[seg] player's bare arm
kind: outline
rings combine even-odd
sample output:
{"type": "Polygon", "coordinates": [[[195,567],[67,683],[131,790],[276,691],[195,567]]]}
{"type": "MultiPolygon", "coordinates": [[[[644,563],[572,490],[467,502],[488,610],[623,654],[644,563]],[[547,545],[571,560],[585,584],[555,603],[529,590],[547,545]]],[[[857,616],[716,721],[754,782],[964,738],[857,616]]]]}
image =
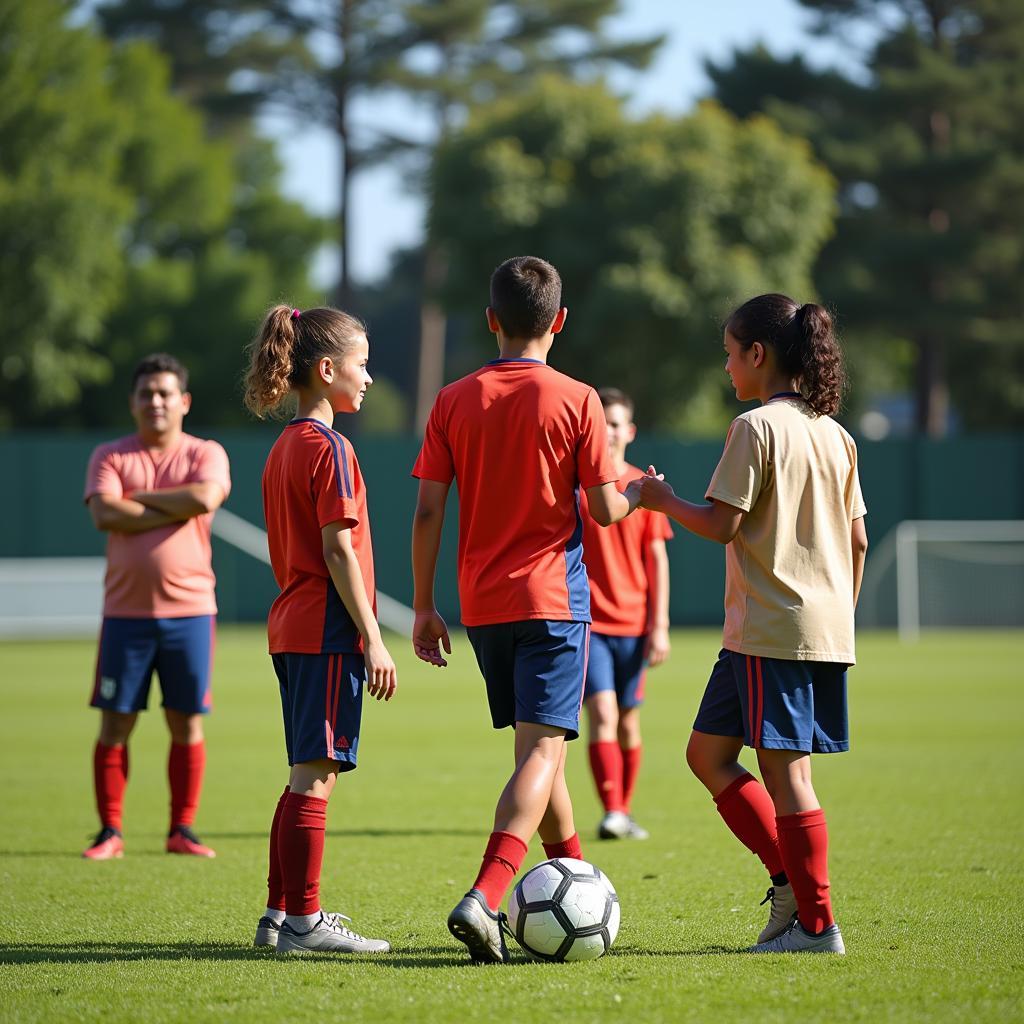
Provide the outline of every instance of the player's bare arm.
{"type": "Polygon", "coordinates": [[[619,491],[615,483],[610,482],[586,489],[589,511],[591,516],[599,525],[606,527],[620,521],[630,514],[636,506],[638,502],[629,498],[628,493],[624,494],[619,491]]]}
{"type": "Polygon", "coordinates": [[[724,544],[731,542],[741,526],[746,513],[742,509],[714,499],[709,504],[698,504],[686,501],[676,496],[670,484],[658,475],[653,467],[649,467],[647,475],[630,483],[626,493],[634,489],[639,503],[646,508],[664,513],[684,527],[699,536],[724,544]]]}
{"type": "Polygon", "coordinates": [[[445,653],[451,654],[450,640],[446,624],[436,609],[434,598],[434,584],[446,503],[450,484],[428,480],[421,480],[413,522],[412,541],[412,559],[414,583],[414,598],[413,605],[415,614],[412,639],[415,654],[421,660],[439,667],[444,667],[448,664],[441,653],[442,646],[445,653]]]}
{"type": "Polygon", "coordinates": [[[365,589],[359,564],[351,540],[351,528],[346,521],[326,524],[321,530],[323,555],[332,580],[341,599],[363,639],[368,693],[378,700],[390,700],[397,687],[397,669],[383,642],[379,627],[365,589]]]}
{"type": "Polygon", "coordinates": [[[853,584],[854,588],[853,599],[855,608],[859,597],[863,576],[866,554],[868,547],[868,539],[864,517],[860,517],[852,521],[851,532],[851,542],[853,561],[853,584]]]}
{"type": "Polygon", "coordinates": [[[670,652],[669,625],[669,563],[665,541],[659,538],[652,541],[646,550],[645,565],[648,584],[648,604],[650,619],[648,625],[646,647],[646,659],[649,667],[656,667],[666,660],[670,652]]]}
{"type": "Polygon", "coordinates": [[[103,494],[95,494],[90,497],[87,504],[96,529],[105,532],[141,533],[160,527],[178,524],[182,521],[178,517],[150,508],[139,502],[129,498],[120,498],[103,494]]]}
{"type": "Polygon", "coordinates": [[[180,521],[214,512],[223,502],[226,496],[223,488],[220,484],[210,481],[201,481],[174,487],[133,493],[131,498],[147,507],[171,516],[180,521]]]}

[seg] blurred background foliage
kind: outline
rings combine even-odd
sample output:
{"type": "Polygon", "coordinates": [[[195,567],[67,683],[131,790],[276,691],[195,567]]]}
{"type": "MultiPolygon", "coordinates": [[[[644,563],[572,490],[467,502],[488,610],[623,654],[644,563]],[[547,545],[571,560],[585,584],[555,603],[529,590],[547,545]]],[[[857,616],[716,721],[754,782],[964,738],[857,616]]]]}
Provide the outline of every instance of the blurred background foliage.
{"type": "Polygon", "coordinates": [[[717,435],[736,409],[721,372],[720,320],[748,295],[771,288],[822,301],[837,310],[855,380],[845,417],[856,430],[906,419],[906,429],[938,436],[952,430],[1007,430],[1024,426],[1024,9],[1019,0],[801,0],[823,38],[840,40],[867,27],[872,41],[856,74],[821,69],[758,45],[707,66],[711,95],[686,115],[634,115],[610,83],[609,68],[643,73],[662,40],[612,38],[606,28],[619,0],[222,0],[0,1],[0,298],[7,315],[0,346],[0,428],[123,428],[128,374],[141,354],[170,348],[192,368],[196,423],[212,427],[246,423],[238,394],[244,346],[268,303],[340,301],[370,323],[376,391],[358,426],[374,433],[414,430],[439,385],[476,366],[493,351],[482,318],[490,269],[508,255],[534,251],[560,266],[571,315],[555,359],[559,368],[600,385],[613,382],[636,394],[643,428],[717,435]],[[351,177],[380,162],[399,164],[430,205],[423,244],[396,255],[379,281],[353,281],[347,256],[351,177]],[[255,123],[270,108],[329,126],[342,151],[338,217],[328,222],[282,194],[278,157],[255,123]],[[398,92],[416,98],[433,113],[429,133],[353,132],[348,113],[354,97],[398,92]],[[341,246],[341,276],[335,287],[313,284],[313,259],[326,240],[341,246]]]}

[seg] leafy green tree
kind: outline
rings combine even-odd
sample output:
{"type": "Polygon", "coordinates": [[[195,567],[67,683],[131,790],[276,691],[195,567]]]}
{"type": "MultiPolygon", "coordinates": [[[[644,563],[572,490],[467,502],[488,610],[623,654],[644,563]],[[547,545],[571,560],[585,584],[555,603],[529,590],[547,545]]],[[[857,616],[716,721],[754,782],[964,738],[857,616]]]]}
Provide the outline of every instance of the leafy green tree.
{"type": "Polygon", "coordinates": [[[809,269],[833,222],[833,186],[829,175],[811,159],[808,146],[761,116],[742,123],[714,104],[705,104],[688,117],[628,119],[619,100],[600,85],[568,85],[563,79],[545,78],[532,91],[473,110],[465,127],[440,148],[432,173],[431,230],[451,251],[448,300],[478,321],[479,357],[491,346],[480,316],[491,269],[508,256],[529,252],[550,259],[561,271],[570,320],[558,343],[557,366],[596,384],[613,384],[633,393],[643,414],[660,427],[684,421],[687,407],[706,387],[717,391],[723,378],[720,321],[733,305],[757,292],[778,289],[805,295],[811,290],[809,269]]]}
{"type": "Polygon", "coordinates": [[[1024,320],[1020,284],[1024,271],[1024,7],[1016,0],[800,0],[818,15],[818,31],[840,37],[852,26],[870,27],[874,41],[857,80],[834,71],[816,71],[800,58],[778,59],[763,49],[737,53],[729,63],[708,66],[717,99],[740,116],[763,110],[788,130],[805,136],[839,182],[840,213],[835,239],[824,249],[815,274],[822,295],[840,310],[856,367],[883,384],[886,372],[914,390],[917,429],[937,436],[946,430],[950,401],[969,428],[1003,428],[1024,425],[1024,320]]]}

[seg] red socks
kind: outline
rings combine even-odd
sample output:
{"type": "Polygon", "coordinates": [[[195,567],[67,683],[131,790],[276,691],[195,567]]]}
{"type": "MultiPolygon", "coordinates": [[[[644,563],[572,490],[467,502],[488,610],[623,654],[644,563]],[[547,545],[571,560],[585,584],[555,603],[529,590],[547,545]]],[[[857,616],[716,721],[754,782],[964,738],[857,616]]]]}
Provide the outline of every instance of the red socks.
{"type": "Polygon", "coordinates": [[[102,826],[121,830],[122,825],[123,798],[127,780],[129,763],[128,749],[126,745],[107,746],[97,741],[94,750],[93,766],[94,770],[94,784],[97,809],[102,826]]]}
{"type": "Polygon", "coordinates": [[[578,833],[574,833],[570,838],[554,843],[543,843],[543,848],[548,859],[562,858],[562,857],[578,859],[582,860],[582,851],[578,833]]]}
{"type": "Polygon", "coordinates": [[[616,741],[604,741],[589,744],[588,751],[591,768],[598,795],[606,812],[623,811],[623,752],[616,741]]]}
{"type": "Polygon", "coordinates": [[[622,756],[622,799],[624,811],[628,814],[630,811],[632,795],[634,791],[642,758],[642,745],[631,748],[623,748],[621,752],[622,756]]]}
{"type": "Polygon", "coordinates": [[[509,886],[522,864],[528,849],[527,844],[510,832],[497,831],[491,833],[477,878],[472,887],[479,890],[483,895],[490,909],[494,911],[498,910],[509,886]]]}
{"type": "Polygon", "coordinates": [[[776,828],[776,818],[774,805],[766,789],[750,773],[745,773],[728,786],[714,798],[718,812],[733,833],[750,851],[758,856],[771,875],[777,875],[784,870],[776,828]]]}
{"type": "Polygon", "coordinates": [[[179,826],[191,826],[194,821],[199,801],[206,759],[205,742],[201,740],[193,744],[185,744],[171,743],[168,761],[168,772],[171,796],[171,830],[179,826]]]}
{"type": "Polygon", "coordinates": [[[787,875],[792,885],[798,908],[798,920],[809,933],[818,934],[834,922],[830,899],[827,860],[828,838],[824,810],[816,809],[777,817],[778,838],[787,875]]]}
{"type": "Polygon", "coordinates": [[[286,786],[277,804],[270,833],[269,850],[268,891],[267,908],[285,911],[285,901],[281,861],[278,846],[280,830],[280,822],[286,799],[291,790],[286,786]]]}
{"type": "Polygon", "coordinates": [[[311,915],[320,911],[320,878],[324,846],[327,800],[289,792],[284,793],[280,802],[280,816],[276,815],[278,855],[283,886],[286,912],[290,916],[311,915]]]}

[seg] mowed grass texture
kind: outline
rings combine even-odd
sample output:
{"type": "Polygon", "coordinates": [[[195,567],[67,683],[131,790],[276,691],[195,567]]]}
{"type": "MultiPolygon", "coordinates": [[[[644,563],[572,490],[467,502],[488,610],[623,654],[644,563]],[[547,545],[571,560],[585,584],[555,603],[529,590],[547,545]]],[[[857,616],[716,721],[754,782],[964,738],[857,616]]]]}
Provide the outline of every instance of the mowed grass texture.
{"type": "MultiPolygon", "coordinates": [[[[1021,673],[1024,638],[1019,634],[944,633],[904,647],[888,636],[863,635],[851,680],[852,753],[816,759],[815,782],[830,819],[833,898],[849,953],[838,957],[752,957],[739,953],[763,926],[765,878],[758,862],[734,841],[682,761],[686,737],[718,644],[715,633],[676,633],[670,664],[650,674],[644,721],[647,751],[634,813],[653,835],[646,843],[600,843],[592,837],[599,814],[581,741],[570,750],[570,776],[585,853],[618,886],[623,928],[611,954],[595,963],[553,965],[531,962],[517,950],[509,967],[473,968],[445,928],[446,914],[475,876],[497,794],[511,766],[511,734],[492,732],[471,650],[458,639],[447,671],[429,670],[393,637],[401,688],[390,706],[366,706],[359,769],[341,779],[330,808],[323,885],[325,907],[350,914],[357,930],[391,939],[394,953],[367,960],[274,958],[250,947],[265,895],[267,828],[286,775],[276,687],[260,630],[221,628],[216,658],[215,711],[208,723],[209,772],[196,830],[219,851],[213,862],[164,855],[166,733],[155,696],[133,739],[125,819],[126,858],[91,864],[78,856],[95,825],[90,768],[97,714],[86,708],[94,650],[89,642],[0,643],[0,778],[4,791],[0,855],[0,1019],[6,1021],[598,1021],[1021,1020],[1022,966],[1021,673]]],[[[535,842],[526,866],[544,858],[535,842]]]]}

